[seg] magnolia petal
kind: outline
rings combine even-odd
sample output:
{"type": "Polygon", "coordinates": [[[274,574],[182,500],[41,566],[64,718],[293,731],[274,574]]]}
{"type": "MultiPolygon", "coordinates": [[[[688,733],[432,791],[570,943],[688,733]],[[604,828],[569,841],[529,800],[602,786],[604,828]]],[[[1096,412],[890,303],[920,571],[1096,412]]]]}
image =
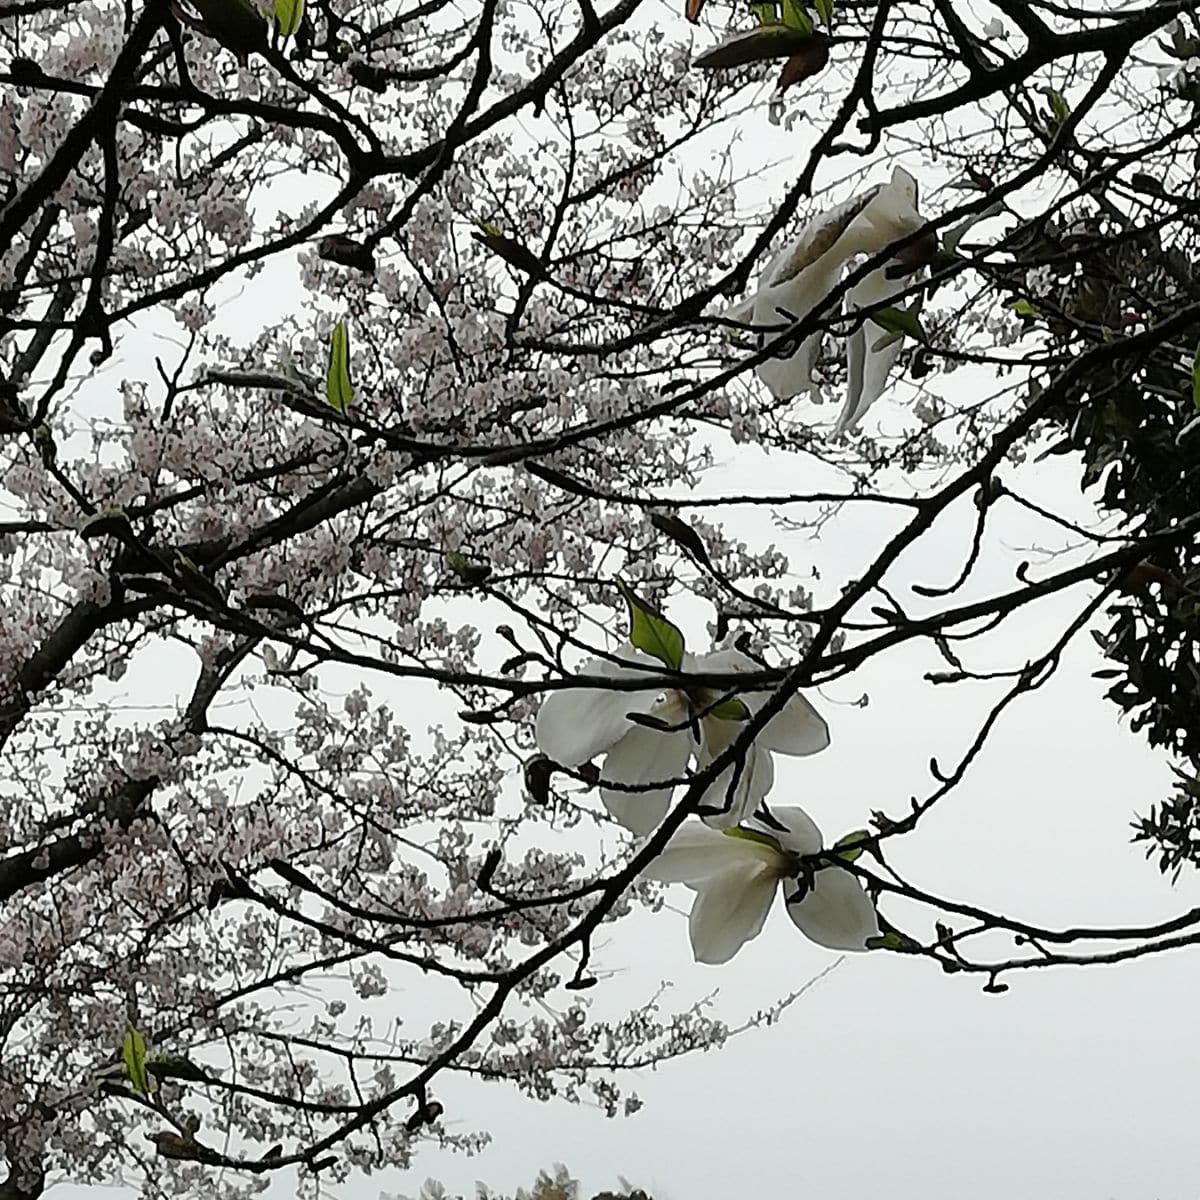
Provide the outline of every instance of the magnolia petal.
{"type": "MultiPolygon", "coordinates": [[[[776,326],[775,332],[762,335],[765,343],[778,339],[788,322],[805,320],[836,285],[846,258],[832,250],[790,279],[760,291],[755,300],[753,319],[756,325],[776,326]]],[[[807,336],[789,356],[769,358],[758,366],[757,375],[777,399],[786,399],[810,390],[813,385],[812,374],[820,349],[823,334],[816,332],[807,336]]],[[[826,317],[837,315],[835,309],[822,315],[826,317]]]]}
{"type": "MultiPolygon", "coordinates": [[[[540,752],[564,767],[576,767],[608,749],[628,732],[631,726],[626,714],[648,712],[654,707],[657,693],[650,689],[638,691],[615,691],[602,688],[568,688],[550,693],[543,702],[535,720],[535,740],[540,752]]],[[[639,665],[655,670],[655,662],[626,643],[616,652],[620,662],[596,658],[584,662],[580,670],[581,675],[614,677],[624,674],[635,674],[639,665]]]]}
{"type": "Polygon", "coordinates": [[[721,313],[722,318],[728,321],[746,324],[750,323],[753,317],[755,297],[751,296],[744,299],[729,307],[721,313]]]}
{"type": "Polygon", "coordinates": [[[844,261],[855,254],[877,255],[894,242],[910,235],[925,223],[916,207],[918,190],[914,178],[902,168],[896,167],[890,182],[877,189],[867,203],[848,225],[836,248],[844,261]]]}
{"type": "Polygon", "coordinates": [[[779,713],[768,721],[758,740],[763,748],[791,756],[805,756],[816,753],[828,747],[830,743],[830,735],[827,723],[804,696],[796,694],[789,699],[779,713]]]}
{"type": "MultiPolygon", "coordinates": [[[[786,906],[790,918],[806,937],[825,948],[843,951],[865,951],[867,939],[880,935],[877,915],[873,904],[856,877],[843,869],[830,867],[816,871],[812,888],[797,901],[789,901],[786,906]]],[[[785,882],[785,896],[793,885],[785,882]]]]}
{"type": "Polygon", "coordinates": [[[774,898],[778,877],[765,863],[749,866],[742,861],[709,878],[698,891],[690,915],[688,930],[696,962],[715,965],[729,961],[743,945],[761,932],[774,898]]]}
{"type": "MultiPolygon", "coordinates": [[[[853,428],[882,393],[889,373],[893,368],[902,348],[900,339],[879,350],[873,349],[874,345],[888,334],[884,328],[868,318],[847,339],[848,384],[846,400],[835,427],[835,436],[853,428]]],[[[870,308],[888,301],[904,290],[909,284],[887,279],[886,267],[870,273],[849,292],[846,306],[855,309],[870,308]]]]}
{"type": "MultiPolygon", "coordinates": [[[[789,699],[781,711],[769,721],[756,740],[757,746],[791,756],[806,756],[826,749],[831,742],[828,725],[807,699],[797,693],[789,699]]],[[[739,673],[763,670],[762,665],[739,650],[728,648],[711,653],[703,658],[701,668],[707,673],[739,673]]],[[[771,696],[772,692],[764,690],[738,694],[752,714],[758,712],[771,696]]],[[[705,722],[706,733],[709,723],[705,722]]]]}
{"type": "MultiPolygon", "coordinates": [[[[798,237],[770,260],[761,277],[758,291],[749,314],[755,325],[777,326],[807,318],[834,288],[847,261],[857,253],[876,253],[923,223],[916,210],[917,184],[908,173],[897,167],[889,184],[871,188],[816,215],[804,227],[798,237]]],[[[786,399],[812,388],[812,373],[821,344],[820,332],[807,337],[788,358],[773,358],[758,366],[756,373],[777,398],[786,399]]],[[[742,321],[748,319],[745,300],[726,312],[727,319],[742,321]]]]}
{"type": "Polygon", "coordinates": [[[690,732],[670,733],[634,726],[611,747],[601,767],[601,797],[610,814],[639,837],[648,834],[661,822],[669,807],[675,786],[647,787],[637,791],[618,790],[603,786],[607,782],[623,784],[633,787],[658,783],[682,776],[691,755],[692,745],[690,732]]]}
{"type": "Polygon", "coordinates": [[[748,872],[758,865],[778,867],[780,857],[771,847],[751,840],[730,837],[699,822],[689,821],[676,830],[664,849],[642,872],[645,878],[665,883],[680,883],[696,889],[706,880],[738,865],[748,872]]]}
{"type": "Polygon", "coordinates": [[[747,822],[749,828],[759,829],[775,838],[783,850],[799,856],[818,854],[823,848],[823,840],[821,832],[807,812],[798,806],[771,807],[767,809],[771,820],[756,818],[747,822]]]}
{"type": "MultiPolygon", "coordinates": [[[[716,811],[702,815],[702,821],[716,829],[724,829],[737,824],[750,817],[770,790],[774,782],[774,767],[769,751],[754,743],[746,756],[744,766],[735,779],[735,764],[725,768],[705,790],[699,801],[701,807],[716,811]]],[[[706,741],[697,758],[697,769],[702,769],[711,763],[719,751],[711,749],[706,741]]],[[[722,722],[729,725],[734,722],[722,722]]]]}

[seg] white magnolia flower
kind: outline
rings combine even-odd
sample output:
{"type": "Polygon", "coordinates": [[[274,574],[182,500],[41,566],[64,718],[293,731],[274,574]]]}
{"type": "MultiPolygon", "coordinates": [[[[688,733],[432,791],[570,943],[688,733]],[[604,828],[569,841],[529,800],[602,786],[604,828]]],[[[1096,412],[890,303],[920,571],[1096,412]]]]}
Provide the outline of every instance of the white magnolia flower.
{"type": "MultiPolygon", "coordinates": [[[[566,689],[549,694],[536,717],[535,738],[540,751],[560,765],[575,768],[601,754],[601,797],[611,815],[636,834],[647,834],[661,822],[669,807],[676,780],[681,779],[694,754],[699,770],[708,765],[740,735],[745,714],[757,712],[772,694],[768,690],[737,693],[741,714],[720,703],[725,692],[682,687],[663,690],[618,691],[605,688],[566,689]]],[[[702,796],[701,806],[721,811],[706,818],[715,825],[734,824],[753,813],[774,780],[771,751],[797,756],[812,754],[829,745],[828,727],[809,702],[797,694],[765,725],[748,750],[740,773],[733,764],[720,773],[702,796]]],[[[616,652],[616,660],[594,659],[584,663],[580,674],[613,677],[663,673],[662,664],[626,643],[616,652]]],[[[758,663],[736,649],[721,649],[699,657],[685,652],[680,671],[689,674],[729,675],[762,670],[758,663]]]]}
{"type": "MultiPolygon", "coordinates": [[[[857,255],[875,256],[891,244],[915,232],[925,223],[917,209],[917,184],[911,175],[897,166],[888,185],[880,185],[821,214],[807,224],[797,240],[773,258],[764,271],[756,294],[725,312],[726,319],[775,327],[774,338],[788,320],[800,321],[810,314],[837,285],[848,262],[857,255]]],[[[873,346],[886,332],[873,322],[866,322],[848,338],[849,391],[837,428],[839,432],[853,426],[878,397],[899,351],[898,343],[875,352],[873,346]]],[[[757,374],[777,398],[787,399],[812,388],[812,371],[820,349],[821,335],[817,332],[804,339],[788,358],[771,357],[757,367],[757,374]]],[[[861,281],[846,298],[850,310],[884,304],[910,286],[905,280],[888,278],[890,262],[861,281]]]]}
{"type": "Polygon", "coordinates": [[[868,939],[881,934],[874,906],[854,874],[833,864],[806,873],[798,859],[823,850],[822,834],[810,817],[799,807],[771,809],[772,825],[756,820],[748,827],[717,831],[695,821],[682,825],[644,872],[644,877],[666,883],[682,883],[696,893],[688,925],[695,960],[707,964],[725,963],[760,932],[782,882],[788,916],[806,937],[825,948],[846,951],[864,951],[868,939]]]}

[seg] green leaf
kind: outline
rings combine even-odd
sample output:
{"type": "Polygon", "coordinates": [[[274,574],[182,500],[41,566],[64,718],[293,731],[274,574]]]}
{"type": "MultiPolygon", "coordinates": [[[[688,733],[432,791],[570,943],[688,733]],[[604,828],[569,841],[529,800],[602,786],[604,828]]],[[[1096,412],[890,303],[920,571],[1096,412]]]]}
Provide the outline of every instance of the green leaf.
{"type": "Polygon", "coordinates": [[[146,1045],[142,1036],[136,1028],[130,1026],[125,1036],[122,1047],[122,1058],[130,1081],[135,1090],[146,1096],[150,1096],[151,1086],[146,1069],[146,1045]]]}
{"type": "Polygon", "coordinates": [[[635,595],[626,583],[618,577],[617,585],[628,605],[630,625],[629,637],[632,645],[662,662],[674,670],[679,670],[682,663],[685,642],[682,632],[651,605],[635,595]]]}
{"type": "Polygon", "coordinates": [[[890,333],[909,335],[922,342],[927,342],[927,337],[916,311],[890,307],[886,307],[871,314],[870,319],[890,333]]]}
{"type": "Polygon", "coordinates": [[[749,64],[782,58],[786,59],[811,47],[813,40],[812,34],[780,23],[762,23],[753,30],[739,32],[731,35],[695,59],[692,65],[704,69],[729,69],[749,64]]]}
{"type": "Polygon", "coordinates": [[[750,711],[746,705],[740,698],[735,696],[727,698],[709,710],[707,715],[723,720],[740,722],[748,720],[751,716],[750,711]]]}
{"type": "Polygon", "coordinates": [[[756,17],[760,25],[770,25],[778,23],[777,6],[774,2],[764,3],[750,4],[750,8],[756,17]]]}
{"type": "Polygon", "coordinates": [[[814,26],[812,20],[799,0],[782,0],[782,17],[783,23],[787,28],[808,36],[814,32],[814,26]]]}
{"type": "Polygon", "coordinates": [[[833,20],[833,0],[814,0],[814,6],[820,19],[827,29],[832,28],[833,20]]]}
{"type": "Polygon", "coordinates": [[[914,952],[920,949],[919,943],[908,937],[893,930],[878,937],[874,937],[866,939],[866,945],[869,950],[881,949],[904,952],[914,952]]]}
{"type": "Polygon", "coordinates": [[[304,15],[304,0],[275,0],[274,7],[274,18],[281,37],[285,40],[293,36],[299,28],[304,15]]]}
{"type": "Polygon", "coordinates": [[[1038,310],[1031,301],[1025,298],[1019,298],[1014,301],[1009,306],[1016,315],[1025,318],[1032,318],[1038,316],[1038,310]]]}
{"type": "Polygon", "coordinates": [[[836,842],[832,848],[832,852],[841,860],[847,862],[853,862],[860,857],[865,847],[863,843],[871,836],[870,831],[865,829],[860,829],[845,835],[836,842]],[[850,849],[840,850],[845,846],[851,846],[850,849]]]}
{"type": "Polygon", "coordinates": [[[448,568],[465,583],[472,586],[480,586],[491,576],[492,568],[490,564],[473,560],[460,553],[452,551],[446,554],[445,559],[448,568]]]}
{"type": "Polygon", "coordinates": [[[349,372],[349,336],[344,322],[338,321],[331,334],[329,358],[326,381],[326,398],[329,406],[344,416],[353,402],[353,388],[349,372]]]}
{"type": "Polygon", "coordinates": [[[1069,106],[1060,92],[1050,87],[1042,87],[1042,91],[1047,97],[1050,108],[1050,119],[1053,127],[1057,128],[1066,122],[1070,114],[1069,106]]]}
{"type": "Polygon", "coordinates": [[[1200,344],[1199,342],[1194,356],[1192,370],[1192,394],[1193,404],[1196,409],[1200,411],[1200,344]]]}

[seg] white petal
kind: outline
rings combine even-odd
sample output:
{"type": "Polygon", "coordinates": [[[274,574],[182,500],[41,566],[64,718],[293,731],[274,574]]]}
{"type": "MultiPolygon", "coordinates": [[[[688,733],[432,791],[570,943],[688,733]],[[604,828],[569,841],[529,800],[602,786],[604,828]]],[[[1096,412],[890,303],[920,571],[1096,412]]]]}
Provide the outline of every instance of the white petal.
{"type": "MultiPolygon", "coordinates": [[[[880,934],[875,908],[856,877],[836,866],[816,871],[812,889],[798,901],[787,903],[788,913],[793,922],[810,940],[829,949],[847,951],[862,951],[867,949],[866,940],[880,934]]],[[[784,885],[786,897],[795,885],[788,880],[784,885]]]]}
{"type": "Polygon", "coordinates": [[[824,846],[821,832],[807,812],[798,806],[767,806],[772,821],[756,818],[746,822],[749,827],[768,833],[778,841],[783,850],[801,856],[819,853],[824,846]]]}
{"type": "Polygon", "coordinates": [[[772,904],[778,880],[774,872],[765,863],[748,870],[740,863],[706,880],[697,894],[689,920],[689,933],[696,962],[711,964],[724,963],[734,956],[744,943],[756,937],[762,928],[772,904]]]}
{"type": "MultiPolygon", "coordinates": [[[[887,331],[872,320],[866,320],[847,339],[847,397],[834,431],[836,435],[853,428],[882,393],[888,376],[902,350],[902,341],[898,340],[878,351],[872,348],[881,339],[887,336],[887,331]]],[[[885,267],[869,274],[847,294],[847,308],[862,309],[882,304],[896,296],[909,285],[903,280],[888,280],[885,267]]]]}
{"type": "Polygon", "coordinates": [[[795,694],[786,703],[781,711],[768,722],[759,738],[762,747],[791,756],[804,756],[819,752],[830,745],[830,737],[828,725],[807,699],[803,695],[795,694]]]}
{"type": "MultiPolygon", "coordinates": [[[[600,688],[569,688],[551,692],[542,703],[535,722],[535,741],[540,751],[555,762],[567,767],[576,767],[608,749],[628,732],[631,726],[626,715],[631,712],[647,713],[654,705],[657,693],[650,689],[638,691],[616,691],[600,688]]],[[[638,673],[634,665],[646,665],[653,671],[654,661],[626,644],[616,653],[622,663],[599,658],[586,661],[579,671],[582,675],[611,677],[638,673]]]]}
{"type": "MultiPolygon", "coordinates": [[[[760,290],[755,300],[753,319],[755,324],[778,327],[772,332],[763,335],[766,342],[778,338],[789,321],[803,321],[836,285],[847,256],[839,253],[836,246],[786,282],[760,290]]],[[[788,399],[812,388],[812,371],[819,353],[822,336],[820,332],[809,335],[787,358],[773,357],[759,364],[757,375],[777,399],[788,399]]],[[[822,316],[826,318],[836,315],[836,307],[822,316]]]]}
{"type": "MultiPolygon", "coordinates": [[[[787,702],[782,710],[771,719],[755,741],[760,747],[792,756],[810,755],[827,748],[830,743],[829,729],[825,721],[802,695],[796,694],[787,702]]],[[[739,673],[763,670],[762,665],[740,651],[731,648],[713,652],[698,661],[696,669],[705,673],[739,673]]],[[[771,692],[764,690],[737,694],[751,712],[756,713],[770,697],[771,692]]]]}
{"type": "Polygon", "coordinates": [[[874,257],[891,244],[912,233],[925,223],[917,210],[917,185],[912,176],[901,168],[895,168],[890,182],[882,187],[863,209],[851,222],[836,245],[836,250],[846,258],[855,253],[862,253],[874,257]]]}
{"type": "Polygon", "coordinates": [[[682,776],[691,755],[692,741],[690,732],[670,733],[634,726],[610,749],[601,767],[601,799],[614,818],[637,835],[646,835],[660,823],[668,810],[675,785],[636,791],[615,790],[602,786],[607,781],[634,786],[657,783],[682,776]]]}
{"type": "Polygon", "coordinates": [[[726,320],[747,324],[753,320],[755,297],[751,296],[731,306],[721,313],[721,317],[726,320]]]}
{"type": "MultiPolygon", "coordinates": [[[[723,829],[737,824],[750,817],[770,790],[774,781],[774,767],[769,751],[754,742],[747,753],[744,765],[735,780],[735,764],[726,767],[705,790],[699,802],[702,807],[717,810],[712,813],[702,815],[702,821],[716,829],[723,829]]],[[[707,767],[734,739],[713,742],[707,736],[709,725],[729,726],[736,733],[742,728],[739,722],[705,721],[706,740],[697,757],[697,770],[707,767]]]]}
{"type": "Polygon", "coordinates": [[[642,873],[645,878],[666,883],[678,882],[690,887],[696,887],[711,877],[740,864],[748,872],[755,864],[773,866],[778,864],[779,856],[769,847],[757,842],[728,836],[699,822],[688,821],[675,831],[667,845],[642,873]]]}

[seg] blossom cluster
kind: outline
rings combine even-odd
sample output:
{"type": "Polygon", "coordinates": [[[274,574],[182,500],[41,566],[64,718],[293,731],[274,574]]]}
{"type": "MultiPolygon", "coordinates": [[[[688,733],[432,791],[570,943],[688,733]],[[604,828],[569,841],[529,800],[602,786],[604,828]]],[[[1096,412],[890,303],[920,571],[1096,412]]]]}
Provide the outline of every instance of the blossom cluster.
{"type": "Polygon", "coordinates": [[[874,906],[856,877],[836,854],[824,856],[822,832],[800,807],[767,805],[775,777],[773,754],[808,757],[831,743],[827,724],[804,695],[792,694],[759,727],[758,716],[773,697],[773,690],[739,682],[738,677],[765,671],[763,665],[733,645],[698,656],[686,652],[679,629],[627,591],[631,620],[630,638],[610,656],[588,660],[579,673],[590,683],[553,691],[539,709],[534,732],[539,750],[554,762],[573,770],[600,757],[598,781],[601,800],[611,816],[639,837],[649,837],[668,813],[676,788],[694,773],[705,781],[702,788],[689,788],[689,802],[698,819],[679,826],[643,874],[649,879],[683,884],[696,893],[688,928],[696,961],[722,964],[760,932],[781,884],[788,916],[809,939],[832,950],[865,950],[880,931],[874,906]]]}

